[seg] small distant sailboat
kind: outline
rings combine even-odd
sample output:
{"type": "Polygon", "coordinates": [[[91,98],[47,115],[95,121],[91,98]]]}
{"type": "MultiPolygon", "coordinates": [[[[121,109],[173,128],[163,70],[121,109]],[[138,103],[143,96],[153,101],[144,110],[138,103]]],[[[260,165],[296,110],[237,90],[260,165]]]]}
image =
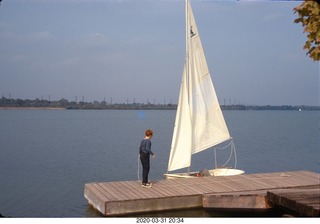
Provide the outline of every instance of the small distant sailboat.
{"type": "MultiPolygon", "coordinates": [[[[204,173],[198,172],[190,172],[191,160],[192,154],[194,154],[218,145],[225,142],[230,142],[230,147],[234,146],[233,140],[230,135],[223,116],[215,91],[211,78],[195,21],[189,0],[185,0],[186,10],[186,55],[180,92],[178,106],[176,114],[175,125],[172,140],[170,155],[168,165],[168,172],[164,174],[166,178],[177,178],[182,177],[189,178],[198,176],[204,173]],[[188,171],[184,173],[169,173],[178,169],[188,168],[188,171]]],[[[244,173],[244,171],[233,168],[218,168],[206,171],[204,175],[218,176],[237,175],[244,173]]]]}

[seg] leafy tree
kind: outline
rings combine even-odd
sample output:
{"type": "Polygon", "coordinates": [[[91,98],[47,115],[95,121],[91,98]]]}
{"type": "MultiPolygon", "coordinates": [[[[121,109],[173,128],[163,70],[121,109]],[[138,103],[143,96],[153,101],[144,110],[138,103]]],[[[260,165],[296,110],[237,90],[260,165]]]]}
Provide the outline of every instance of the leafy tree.
{"type": "Polygon", "coordinates": [[[315,1],[305,0],[301,5],[294,8],[294,13],[298,13],[299,17],[293,21],[296,23],[301,23],[304,28],[304,33],[308,33],[307,38],[308,38],[304,46],[304,49],[308,51],[307,54],[311,58],[315,61],[319,61],[320,59],[320,1],[315,1]]]}

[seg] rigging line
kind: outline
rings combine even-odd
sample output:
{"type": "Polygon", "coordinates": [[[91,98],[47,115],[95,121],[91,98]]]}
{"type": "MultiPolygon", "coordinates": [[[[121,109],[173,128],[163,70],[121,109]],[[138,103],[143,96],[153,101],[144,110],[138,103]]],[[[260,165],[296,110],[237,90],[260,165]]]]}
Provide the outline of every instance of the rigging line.
{"type": "Polygon", "coordinates": [[[237,164],[237,158],[235,145],[233,142],[232,146],[234,151],[235,159],[235,163],[234,168],[236,168],[237,164]]]}
{"type": "Polygon", "coordinates": [[[138,163],[137,165],[138,165],[137,169],[137,173],[138,181],[140,181],[140,163],[139,158],[140,160],[140,154],[138,154],[138,161],[137,159],[138,163]]]}
{"type": "Polygon", "coordinates": [[[232,157],[233,153],[232,146],[230,149],[230,154],[228,160],[221,166],[223,167],[227,164],[228,164],[232,157]]]}
{"type": "Polygon", "coordinates": [[[215,146],[216,149],[224,149],[229,147],[233,142],[233,140],[229,142],[228,145],[227,145],[223,147],[219,147],[215,146]]]}
{"type": "Polygon", "coordinates": [[[230,146],[230,152],[229,157],[225,163],[220,167],[223,167],[227,165],[225,164],[228,164],[231,159],[233,154],[234,154],[235,159],[234,168],[236,168],[237,164],[237,157],[236,152],[235,145],[233,141],[233,140],[226,146],[221,148],[215,147],[214,148],[214,152],[215,166],[216,170],[218,168],[217,159],[216,149],[225,149],[230,146]]]}
{"type": "MultiPolygon", "coordinates": [[[[224,167],[231,159],[234,152],[235,154],[235,146],[233,142],[232,140],[230,150],[230,154],[228,159],[226,163],[221,166],[224,167]]],[[[236,161],[237,157],[236,159],[236,153],[235,155],[235,162],[234,169],[236,166],[236,161]]]]}

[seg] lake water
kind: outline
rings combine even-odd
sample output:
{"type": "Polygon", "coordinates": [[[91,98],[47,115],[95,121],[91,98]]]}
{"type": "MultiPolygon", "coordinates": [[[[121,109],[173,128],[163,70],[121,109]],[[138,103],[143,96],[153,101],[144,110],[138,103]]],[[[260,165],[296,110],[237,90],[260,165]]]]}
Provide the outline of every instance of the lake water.
{"type": "MultiPolygon", "coordinates": [[[[89,182],[131,180],[138,180],[138,147],[146,129],[151,129],[155,132],[152,141],[152,148],[156,155],[156,159],[152,161],[149,179],[154,180],[163,179],[162,175],[166,172],[175,115],[175,111],[129,111],[105,110],[101,111],[85,110],[0,110],[0,213],[5,216],[16,217],[92,217],[100,215],[88,205],[84,196],[84,184],[89,182]]],[[[305,170],[319,172],[319,111],[223,111],[231,134],[234,138],[238,160],[237,168],[242,169],[249,173],[274,172],[305,170]]],[[[192,170],[198,170],[214,167],[214,154],[212,149],[194,156],[192,170]]],[[[225,153],[218,152],[223,159],[225,153]]]]}

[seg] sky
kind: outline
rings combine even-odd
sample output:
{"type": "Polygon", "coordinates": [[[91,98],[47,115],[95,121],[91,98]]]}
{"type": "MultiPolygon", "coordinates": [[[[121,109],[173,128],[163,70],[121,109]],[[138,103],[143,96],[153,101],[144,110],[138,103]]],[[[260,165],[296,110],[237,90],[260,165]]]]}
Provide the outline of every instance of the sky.
{"type": "MultiPolygon", "coordinates": [[[[128,102],[177,103],[185,56],[185,11],[184,0],[3,0],[0,6],[0,95],[9,98],[33,99],[37,98],[56,100],[63,98],[70,100],[101,101],[124,103],[128,102]]],[[[298,1],[246,1],[190,0],[214,85],[221,104],[270,105],[320,105],[319,96],[320,83],[319,78],[319,62],[315,62],[307,56],[303,46],[307,38],[301,25],[293,22],[297,15],[293,13],[293,8],[302,3],[298,1]]]]}

